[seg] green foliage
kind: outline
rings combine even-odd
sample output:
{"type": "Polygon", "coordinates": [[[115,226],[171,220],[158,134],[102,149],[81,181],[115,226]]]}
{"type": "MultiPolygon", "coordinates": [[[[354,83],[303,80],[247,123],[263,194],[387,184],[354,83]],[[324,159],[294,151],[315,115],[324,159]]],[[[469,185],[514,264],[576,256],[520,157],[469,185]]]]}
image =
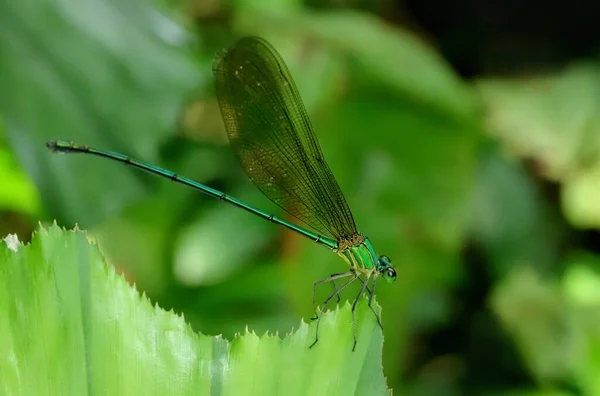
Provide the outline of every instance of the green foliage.
{"type": "Polygon", "coordinates": [[[600,294],[600,258],[593,255],[578,253],[569,258],[566,273],[562,280],[555,282],[544,279],[531,270],[526,268],[514,271],[497,288],[492,298],[492,304],[509,332],[514,336],[530,371],[542,383],[549,383],[561,381],[577,384],[584,395],[597,395],[600,391],[600,379],[598,375],[600,368],[600,294]]]}
{"type": "Polygon", "coordinates": [[[0,36],[0,84],[3,92],[0,96],[0,106],[7,128],[8,142],[21,147],[20,159],[24,167],[33,177],[44,198],[61,217],[69,220],[100,219],[115,211],[114,202],[102,198],[101,184],[80,188],[77,181],[87,179],[91,173],[104,184],[116,183],[122,186],[115,195],[120,200],[130,200],[143,194],[145,187],[139,180],[126,173],[115,174],[107,169],[97,172],[83,161],[80,166],[66,167],[48,159],[45,148],[39,143],[59,135],[66,139],[83,139],[90,143],[126,149],[135,148],[132,153],[149,158],[156,158],[158,142],[167,135],[176,118],[185,95],[198,86],[200,79],[191,59],[179,50],[187,38],[182,30],[144,1],[130,2],[126,7],[120,0],[92,2],[88,7],[80,7],[73,3],[65,7],[53,1],[45,0],[33,6],[20,2],[3,7],[0,18],[3,32],[0,36]],[[161,37],[160,26],[167,30],[171,44],[161,37]],[[97,208],[93,213],[86,209],[89,204],[97,208]]]}
{"type": "Polygon", "coordinates": [[[500,138],[515,155],[535,161],[536,169],[541,175],[562,185],[562,199],[565,215],[577,228],[600,228],[600,202],[597,198],[600,194],[600,109],[600,93],[597,88],[600,81],[600,68],[597,63],[579,63],[556,74],[508,79],[489,79],[480,81],[478,87],[488,108],[489,131],[500,138]]]}
{"type": "Polygon", "coordinates": [[[239,15],[238,23],[241,30],[252,32],[264,30],[267,35],[273,31],[283,31],[303,37],[313,38],[325,45],[348,56],[356,62],[371,82],[381,85],[403,97],[425,106],[430,110],[436,110],[451,118],[472,123],[477,106],[477,101],[470,89],[454,72],[438,53],[408,31],[398,28],[393,29],[384,25],[378,19],[363,13],[348,11],[318,14],[303,12],[274,13],[270,11],[256,12],[245,11],[239,15]]]}
{"type": "Polygon", "coordinates": [[[3,176],[2,187],[0,190],[0,208],[9,209],[29,214],[35,214],[39,209],[40,203],[40,199],[36,189],[32,182],[22,170],[18,166],[13,155],[8,149],[9,148],[5,141],[3,133],[3,126],[0,121],[0,172],[3,176]]]}
{"type": "Polygon", "coordinates": [[[322,394],[333,395],[383,395],[388,393],[381,365],[382,334],[365,301],[360,304],[356,313],[359,342],[352,353],[351,313],[349,304],[325,314],[321,324],[319,343],[311,349],[316,323],[301,323],[298,330],[282,339],[277,335],[266,334],[260,337],[247,330],[230,342],[223,339],[194,333],[182,317],[152,305],[109,266],[96,246],[89,243],[84,232],[62,230],[55,225],[36,233],[30,245],[21,245],[10,236],[0,246],[0,393],[26,395],[193,395],[278,395],[282,394],[299,395],[322,394]]]}

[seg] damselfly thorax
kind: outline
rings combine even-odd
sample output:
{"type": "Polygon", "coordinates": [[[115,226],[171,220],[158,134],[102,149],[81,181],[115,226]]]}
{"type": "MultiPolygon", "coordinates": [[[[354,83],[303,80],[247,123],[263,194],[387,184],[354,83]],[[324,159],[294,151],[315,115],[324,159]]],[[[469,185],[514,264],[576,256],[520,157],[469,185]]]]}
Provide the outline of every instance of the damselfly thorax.
{"type": "Polygon", "coordinates": [[[337,254],[344,259],[351,269],[358,274],[363,274],[369,277],[376,271],[377,265],[377,256],[369,239],[359,233],[349,238],[338,241],[338,245],[337,254]]]}

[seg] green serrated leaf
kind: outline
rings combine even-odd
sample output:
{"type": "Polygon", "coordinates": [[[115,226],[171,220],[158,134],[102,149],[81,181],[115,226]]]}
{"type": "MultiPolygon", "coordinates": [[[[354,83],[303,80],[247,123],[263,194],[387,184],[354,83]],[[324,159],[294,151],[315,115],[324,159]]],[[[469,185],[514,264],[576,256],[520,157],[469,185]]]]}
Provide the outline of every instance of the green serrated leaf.
{"type": "Polygon", "coordinates": [[[389,393],[381,366],[382,334],[365,302],[361,302],[356,311],[358,342],[356,351],[352,352],[351,310],[348,304],[324,315],[320,330],[320,342],[312,349],[307,348],[314,339],[315,324],[301,323],[298,330],[282,339],[275,335],[266,334],[260,337],[247,330],[230,342],[223,339],[194,333],[183,317],[153,306],[107,264],[96,246],[89,243],[84,232],[63,230],[54,225],[35,233],[31,245],[23,246],[10,237],[0,244],[0,394],[39,395],[270,395],[306,395],[310,394],[345,395],[380,395],[389,393]]]}

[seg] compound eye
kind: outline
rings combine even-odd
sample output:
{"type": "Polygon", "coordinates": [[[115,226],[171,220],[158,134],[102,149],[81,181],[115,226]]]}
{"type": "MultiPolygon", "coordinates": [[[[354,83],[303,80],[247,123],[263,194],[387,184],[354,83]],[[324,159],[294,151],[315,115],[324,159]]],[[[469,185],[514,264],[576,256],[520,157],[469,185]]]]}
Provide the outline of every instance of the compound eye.
{"type": "Polygon", "coordinates": [[[388,283],[392,283],[396,281],[396,271],[393,269],[395,268],[389,268],[385,270],[384,274],[385,274],[384,278],[388,283]]]}

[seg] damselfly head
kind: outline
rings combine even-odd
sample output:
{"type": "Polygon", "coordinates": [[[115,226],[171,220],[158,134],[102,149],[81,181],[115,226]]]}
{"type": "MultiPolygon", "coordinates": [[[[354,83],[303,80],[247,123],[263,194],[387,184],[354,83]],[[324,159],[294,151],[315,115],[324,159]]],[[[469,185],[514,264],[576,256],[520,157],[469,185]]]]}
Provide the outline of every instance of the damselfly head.
{"type": "Polygon", "coordinates": [[[391,260],[386,256],[383,255],[379,257],[378,262],[377,271],[385,277],[386,282],[391,283],[395,282],[396,278],[396,272],[391,264],[391,260]]]}

